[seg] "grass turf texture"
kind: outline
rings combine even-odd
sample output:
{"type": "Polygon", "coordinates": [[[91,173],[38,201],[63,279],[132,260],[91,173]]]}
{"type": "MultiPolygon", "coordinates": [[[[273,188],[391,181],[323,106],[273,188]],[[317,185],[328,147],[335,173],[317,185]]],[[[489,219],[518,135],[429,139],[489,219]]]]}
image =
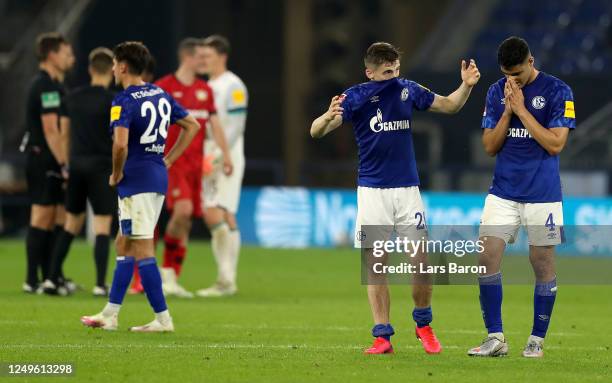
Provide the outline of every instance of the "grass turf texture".
{"type": "MultiPolygon", "coordinates": [[[[18,241],[1,241],[0,302],[0,362],[72,362],[76,365],[75,381],[210,382],[342,381],[477,382],[535,381],[540,382],[608,382],[612,380],[612,335],[609,331],[612,315],[612,286],[560,286],[543,360],[523,359],[520,354],[531,328],[533,286],[505,286],[503,313],[505,329],[510,347],[509,357],[491,359],[466,357],[466,351],[480,342],[484,335],[476,286],[434,286],[434,328],[444,347],[442,355],[426,355],[414,337],[410,291],[408,286],[392,286],[392,321],[397,333],[393,338],[396,354],[367,357],[361,350],[371,343],[370,329],[372,324],[364,286],[360,286],[359,255],[351,250],[273,250],[245,247],[241,255],[239,295],[230,298],[181,300],[168,299],[176,330],[174,334],[134,334],[126,332],[129,326],[144,324],[152,319],[152,312],[144,296],[127,296],[120,314],[120,331],[108,332],[86,328],[79,323],[79,316],[99,312],[106,300],[90,296],[93,279],[93,262],[90,248],[84,242],[76,242],[65,266],[66,274],[88,287],[70,298],[27,295],[20,292],[25,267],[24,244],[18,241]]],[[[207,286],[214,280],[214,266],[208,243],[191,243],[182,282],[191,290],[207,286]]],[[[29,377],[9,380],[38,382],[46,379],[29,377]]],[[[527,257],[520,257],[528,273],[527,257]]]]}

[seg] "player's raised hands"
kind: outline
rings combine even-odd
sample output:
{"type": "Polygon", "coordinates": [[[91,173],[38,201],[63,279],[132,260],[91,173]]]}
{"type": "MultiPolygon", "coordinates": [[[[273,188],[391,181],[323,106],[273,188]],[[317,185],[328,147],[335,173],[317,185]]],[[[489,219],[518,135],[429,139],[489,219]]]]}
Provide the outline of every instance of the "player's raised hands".
{"type": "Polygon", "coordinates": [[[475,61],[476,60],[470,59],[469,63],[462,59],[461,66],[461,77],[463,82],[468,86],[473,87],[479,80],[481,76],[475,61]]]}
{"type": "Polygon", "coordinates": [[[516,114],[524,109],[525,109],[524,98],[523,92],[516,83],[516,82],[511,79],[507,79],[509,80],[505,83],[510,87],[510,92],[507,98],[511,107],[512,111],[516,114]]]}
{"type": "Polygon", "coordinates": [[[327,110],[325,120],[330,121],[334,120],[337,116],[342,116],[343,110],[344,110],[341,106],[341,102],[343,101],[345,96],[341,95],[343,96],[334,96],[331,101],[328,111],[327,110]]]}
{"type": "Polygon", "coordinates": [[[512,110],[511,105],[509,98],[509,97],[512,93],[512,90],[510,85],[510,81],[506,81],[505,85],[504,86],[504,102],[505,108],[504,113],[507,113],[512,114],[512,110]]]}

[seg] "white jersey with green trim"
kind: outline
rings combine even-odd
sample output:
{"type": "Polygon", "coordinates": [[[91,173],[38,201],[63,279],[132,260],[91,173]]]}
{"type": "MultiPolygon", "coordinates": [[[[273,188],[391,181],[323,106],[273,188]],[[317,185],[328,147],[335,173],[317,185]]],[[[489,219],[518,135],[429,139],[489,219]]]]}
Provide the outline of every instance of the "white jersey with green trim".
{"type": "MultiPolygon", "coordinates": [[[[208,84],[212,88],[213,92],[218,116],[226,137],[233,160],[240,156],[244,156],[244,133],[246,122],[248,99],[248,94],[246,86],[238,76],[231,71],[227,71],[216,78],[209,80],[208,84]]],[[[207,134],[207,143],[204,150],[208,153],[216,149],[216,145],[211,134],[207,134]]]]}

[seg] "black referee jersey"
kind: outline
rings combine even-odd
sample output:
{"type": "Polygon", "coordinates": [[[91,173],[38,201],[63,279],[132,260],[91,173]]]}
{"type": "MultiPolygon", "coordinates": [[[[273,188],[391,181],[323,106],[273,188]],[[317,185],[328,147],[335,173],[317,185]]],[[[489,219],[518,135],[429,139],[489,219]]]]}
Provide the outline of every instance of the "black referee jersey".
{"type": "Polygon", "coordinates": [[[46,114],[52,113],[58,115],[58,128],[60,118],[66,115],[65,100],[65,88],[60,82],[53,80],[46,71],[40,70],[31,82],[27,98],[26,112],[27,140],[25,147],[27,154],[26,172],[29,192],[32,204],[49,205],[60,204],[64,202],[64,197],[62,187],[63,182],[60,165],[52,154],[47,143],[44,135],[41,117],[46,114]]]}
{"type": "Polygon", "coordinates": [[[101,86],[88,85],[76,89],[66,97],[66,106],[70,123],[70,131],[69,174],[66,202],[66,208],[68,212],[75,214],[83,213],[86,208],[86,200],[90,201],[94,214],[105,215],[112,215],[116,209],[116,193],[108,184],[108,179],[112,169],[112,140],[109,126],[111,105],[114,97],[114,93],[101,86]]]}

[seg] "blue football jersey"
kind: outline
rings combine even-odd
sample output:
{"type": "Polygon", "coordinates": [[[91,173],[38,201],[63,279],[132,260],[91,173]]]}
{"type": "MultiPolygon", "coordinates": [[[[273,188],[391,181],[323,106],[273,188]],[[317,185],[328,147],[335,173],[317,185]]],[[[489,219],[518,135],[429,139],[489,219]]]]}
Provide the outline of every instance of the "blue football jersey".
{"type": "Polygon", "coordinates": [[[117,187],[118,195],[122,198],[136,194],[151,192],[166,194],[168,181],[166,168],[163,161],[164,148],[169,126],[188,115],[187,111],[159,87],[147,83],[140,86],[130,86],[116,96],[111,106],[111,134],[117,126],[129,129],[128,156],[124,168],[124,177],[117,187]]]}
{"type": "Polygon", "coordinates": [[[417,186],[419,182],[411,132],[411,121],[413,110],[427,110],[433,102],[435,94],[429,90],[412,81],[401,78],[395,78],[383,81],[372,81],[353,86],[342,94],[343,121],[352,121],[354,133],[358,148],[359,165],[358,170],[358,185],[377,188],[387,188],[417,186]]]}
{"type": "MultiPolygon", "coordinates": [[[[562,200],[558,155],[550,155],[529,133],[517,116],[513,114],[505,141],[501,149],[497,154],[495,170],[490,193],[502,198],[518,202],[529,203],[558,202],[562,200]]],[[[543,127],[548,129],[562,127],[575,129],[574,99],[570,87],[556,77],[540,72],[534,81],[522,88],[527,109],[543,127]]],[[[481,128],[494,129],[504,110],[504,87],[507,79],[502,78],[489,88],[481,128]]]]}

